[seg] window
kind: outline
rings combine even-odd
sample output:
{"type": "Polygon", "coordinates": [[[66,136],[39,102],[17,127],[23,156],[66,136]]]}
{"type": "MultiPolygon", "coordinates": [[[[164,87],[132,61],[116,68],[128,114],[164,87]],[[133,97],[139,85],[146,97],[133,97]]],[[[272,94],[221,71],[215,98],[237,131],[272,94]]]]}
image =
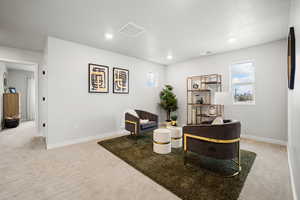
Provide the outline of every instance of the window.
{"type": "Polygon", "coordinates": [[[148,72],[147,75],[147,86],[151,88],[156,87],[157,87],[158,84],[157,75],[156,75],[152,72],[148,72]]]}
{"type": "Polygon", "coordinates": [[[236,104],[254,104],[255,102],[255,70],[254,66],[252,62],[247,62],[243,63],[233,64],[231,67],[231,90],[233,97],[233,103],[236,104]]]}

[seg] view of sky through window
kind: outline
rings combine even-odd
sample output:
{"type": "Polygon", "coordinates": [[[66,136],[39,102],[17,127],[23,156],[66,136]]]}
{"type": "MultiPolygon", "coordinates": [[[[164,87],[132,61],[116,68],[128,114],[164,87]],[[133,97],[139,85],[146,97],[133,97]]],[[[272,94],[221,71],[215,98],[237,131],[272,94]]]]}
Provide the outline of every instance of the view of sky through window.
{"type": "Polygon", "coordinates": [[[255,98],[254,100],[255,93],[254,89],[255,75],[255,69],[252,62],[248,62],[244,63],[241,63],[232,65],[231,68],[231,78],[232,92],[234,100],[234,103],[254,103],[255,98]]]}
{"type": "Polygon", "coordinates": [[[154,76],[156,75],[152,72],[148,72],[147,75],[147,86],[150,87],[157,87],[157,83],[158,85],[157,80],[157,76],[154,76]]]}

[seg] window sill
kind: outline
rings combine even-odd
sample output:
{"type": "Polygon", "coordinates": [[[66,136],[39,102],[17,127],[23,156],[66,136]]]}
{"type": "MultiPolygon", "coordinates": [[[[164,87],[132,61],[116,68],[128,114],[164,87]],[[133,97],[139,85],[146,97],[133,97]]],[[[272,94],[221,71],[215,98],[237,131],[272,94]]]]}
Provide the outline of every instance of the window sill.
{"type": "Polygon", "coordinates": [[[252,103],[233,103],[233,105],[237,105],[246,106],[254,106],[257,104],[254,102],[252,103]]]}

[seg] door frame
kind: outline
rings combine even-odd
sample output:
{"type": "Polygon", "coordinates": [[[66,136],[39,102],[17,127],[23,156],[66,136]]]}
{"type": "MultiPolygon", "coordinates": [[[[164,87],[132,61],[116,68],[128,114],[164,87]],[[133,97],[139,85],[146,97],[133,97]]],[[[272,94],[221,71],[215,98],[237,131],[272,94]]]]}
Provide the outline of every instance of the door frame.
{"type": "Polygon", "coordinates": [[[0,58],[0,62],[9,62],[21,64],[32,65],[34,66],[34,75],[35,93],[35,128],[39,135],[45,137],[45,136],[39,129],[39,63],[25,61],[23,60],[14,60],[10,59],[0,58]]]}

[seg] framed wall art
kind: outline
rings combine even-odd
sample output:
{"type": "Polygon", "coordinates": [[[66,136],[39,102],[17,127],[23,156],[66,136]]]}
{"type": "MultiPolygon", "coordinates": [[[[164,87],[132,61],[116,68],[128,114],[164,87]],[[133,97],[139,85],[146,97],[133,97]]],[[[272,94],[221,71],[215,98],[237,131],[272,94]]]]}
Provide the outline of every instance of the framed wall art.
{"type": "Polygon", "coordinates": [[[120,68],[113,68],[113,93],[126,94],[130,93],[129,92],[129,70],[120,68]]]}
{"type": "Polygon", "coordinates": [[[288,70],[287,68],[288,76],[288,88],[292,90],[293,89],[294,89],[295,76],[296,64],[296,59],[295,54],[296,56],[295,47],[295,36],[294,29],[295,28],[291,27],[290,28],[288,39],[288,70]]]}
{"type": "Polygon", "coordinates": [[[109,68],[108,66],[93,64],[89,63],[88,67],[89,85],[89,93],[108,93],[109,91],[109,68]]]}

